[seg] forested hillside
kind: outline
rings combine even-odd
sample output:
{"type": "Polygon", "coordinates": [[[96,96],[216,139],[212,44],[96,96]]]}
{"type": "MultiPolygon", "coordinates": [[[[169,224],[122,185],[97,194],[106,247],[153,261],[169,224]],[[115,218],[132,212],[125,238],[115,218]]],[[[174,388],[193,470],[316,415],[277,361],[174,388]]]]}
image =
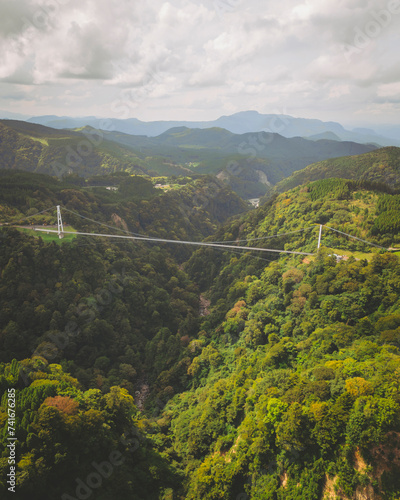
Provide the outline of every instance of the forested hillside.
{"type": "Polygon", "coordinates": [[[15,169],[43,173],[60,177],[73,173],[86,177],[91,175],[119,171],[127,171],[131,173],[147,173],[146,164],[138,154],[117,144],[106,140],[103,136],[89,131],[85,133],[70,131],[57,130],[42,126],[9,120],[0,120],[0,168],[15,169]]]}
{"type": "MultiPolygon", "coordinates": [[[[230,217],[248,210],[248,205],[219,180],[208,176],[203,176],[182,186],[178,189],[165,192],[154,188],[149,179],[141,176],[131,176],[124,171],[110,176],[96,176],[89,179],[90,188],[77,176],[67,176],[62,182],[50,176],[0,170],[0,213],[4,222],[20,222],[24,216],[31,216],[58,204],[89,218],[105,223],[111,223],[116,227],[135,232],[173,239],[200,239],[214,232],[218,225],[230,217]],[[109,183],[117,189],[113,191],[105,189],[109,183]]],[[[70,213],[66,221],[81,229],[93,228],[88,222],[70,213]]],[[[43,214],[29,221],[54,223],[54,215],[43,214]]]]}
{"type": "MultiPolygon", "coordinates": [[[[384,185],[360,180],[328,179],[308,183],[274,197],[258,209],[249,212],[237,196],[210,178],[203,178],[162,195],[143,179],[123,178],[120,191],[91,190],[42,176],[17,173],[1,177],[0,198],[2,220],[19,220],[58,203],[74,212],[67,222],[77,229],[109,233],[110,227],[98,227],[93,220],[128,231],[177,239],[199,239],[226,244],[306,252],[312,256],[211,248],[192,249],[142,242],[125,242],[77,236],[71,241],[47,242],[15,228],[2,228],[0,251],[0,346],[1,422],[3,426],[0,488],[7,489],[7,390],[16,389],[17,499],[83,498],[110,499],[308,500],[368,498],[374,500],[397,500],[400,494],[400,332],[400,261],[395,250],[400,244],[400,197],[384,185]],[[317,253],[318,230],[322,223],[322,247],[317,253]],[[200,292],[206,304],[199,315],[200,292]]],[[[54,216],[46,213],[31,218],[37,223],[54,224],[54,216]]]]}
{"type": "Polygon", "coordinates": [[[400,182],[400,148],[394,147],[386,147],[368,153],[346,157],[329,159],[309,165],[307,168],[294,173],[277,184],[275,188],[276,192],[283,192],[296,186],[312,181],[327,178],[341,178],[384,183],[393,187],[398,187],[400,182]]]}
{"type": "MultiPolygon", "coordinates": [[[[239,258],[221,257],[207,275],[201,271],[213,250],[202,249],[191,258],[187,267],[192,277],[208,290],[214,309],[202,325],[201,349],[188,370],[192,377],[192,390],[170,403],[158,423],[170,447],[180,455],[184,468],[191,471],[187,498],[235,498],[241,494],[251,499],[350,498],[355,494],[371,498],[397,498],[399,493],[398,473],[399,399],[397,375],[400,359],[398,349],[400,263],[396,255],[372,250],[368,245],[324,229],[323,247],[317,257],[282,257],[269,264],[250,256],[239,258]],[[348,257],[338,262],[333,252],[348,257]]],[[[321,223],[384,246],[398,243],[399,197],[368,189],[361,183],[333,179],[313,183],[283,194],[238,222],[223,229],[216,235],[219,240],[261,238],[321,223]]],[[[315,251],[318,233],[314,230],[285,235],[273,244],[268,239],[268,247],[315,251]]]]}

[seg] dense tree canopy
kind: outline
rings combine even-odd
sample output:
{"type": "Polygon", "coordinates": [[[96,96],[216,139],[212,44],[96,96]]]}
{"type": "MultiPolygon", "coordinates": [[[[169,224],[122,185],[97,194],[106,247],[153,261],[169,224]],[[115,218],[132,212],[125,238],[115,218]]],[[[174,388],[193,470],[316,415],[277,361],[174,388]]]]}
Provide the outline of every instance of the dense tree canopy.
{"type": "MultiPolygon", "coordinates": [[[[225,222],[209,239],[215,241],[248,240],[248,245],[308,251],[312,256],[244,253],[203,248],[190,255],[160,245],[76,238],[56,245],[12,228],[3,229],[0,250],[0,346],[1,426],[0,488],[6,489],[7,457],[7,390],[15,387],[17,407],[17,482],[20,498],[72,498],[93,492],[93,498],[184,499],[308,500],[365,498],[396,500],[400,493],[400,262],[397,254],[324,228],[321,250],[316,254],[319,223],[386,248],[399,244],[396,223],[400,197],[351,181],[331,179],[311,183],[275,197],[263,206],[228,222],[230,192],[218,191],[221,197],[207,198],[210,179],[184,185],[172,193],[136,200],[120,199],[114,207],[108,197],[65,186],[60,193],[68,208],[110,225],[120,220],[111,215],[116,212],[131,232],[140,229],[161,236],[174,232],[176,237],[208,237],[218,222],[225,222]],[[199,316],[199,291],[212,302],[199,316]],[[189,222],[179,227],[183,220],[182,202],[189,222]]],[[[3,213],[18,215],[27,211],[28,192],[2,205],[3,213]]],[[[73,226],[92,229],[91,221],[72,219],[73,226]]],[[[233,215],[237,214],[236,198],[232,198],[233,215]]],[[[32,194],[33,205],[38,208],[39,198],[32,194]]]]}

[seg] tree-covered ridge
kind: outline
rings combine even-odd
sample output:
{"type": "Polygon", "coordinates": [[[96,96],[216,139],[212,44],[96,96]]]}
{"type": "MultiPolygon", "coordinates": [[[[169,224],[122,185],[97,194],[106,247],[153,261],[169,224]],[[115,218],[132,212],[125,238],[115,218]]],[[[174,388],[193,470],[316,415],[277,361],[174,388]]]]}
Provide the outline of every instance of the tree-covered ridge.
{"type": "Polygon", "coordinates": [[[396,147],[387,147],[362,154],[344,157],[329,159],[312,164],[301,170],[294,173],[277,184],[274,190],[278,192],[283,192],[302,184],[321,179],[334,177],[338,178],[360,180],[386,184],[393,188],[397,188],[400,183],[400,148],[396,147]]]}
{"type": "MultiPolygon", "coordinates": [[[[317,249],[319,226],[323,225],[365,240],[375,245],[386,248],[399,246],[400,241],[397,229],[399,222],[400,196],[386,193],[390,190],[387,186],[377,185],[364,181],[354,181],[343,179],[325,179],[303,185],[281,194],[277,194],[260,207],[221,227],[211,239],[221,241],[239,241],[241,245],[266,248],[291,250],[315,253],[317,249]]],[[[230,285],[235,276],[235,257],[231,254],[224,255],[212,249],[204,248],[193,254],[186,268],[202,290],[210,289],[210,297],[216,300],[226,298],[226,287],[230,285]],[[205,268],[204,259],[211,263],[205,268]]],[[[352,252],[358,258],[369,258],[374,248],[365,243],[348,237],[327,228],[323,228],[322,237],[322,245],[343,256],[349,256],[352,252]]],[[[264,259],[276,259],[277,255],[273,253],[260,254],[250,253],[246,259],[246,268],[250,274],[265,265],[264,259]]]]}
{"type": "MultiPolygon", "coordinates": [[[[30,398],[21,406],[32,411],[21,425],[21,450],[25,461],[18,466],[43,489],[45,480],[52,486],[71,456],[85,464],[85,478],[91,470],[86,460],[92,448],[96,464],[111,454],[109,443],[120,451],[121,420],[119,408],[108,421],[106,402],[117,392],[130,409],[129,414],[148,439],[143,449],[143,467],[155,481],[146,491],[135,491],[137,498],[194,499],[349,500],[363,495],[372,500],[395,500],[399,497],[400,391],[400,263],[397,256],[323,228],[322,248],[317,255],[296,257],[202,249],[190,257],[171,248],[140,243],[117,243],[79,239],[57,246],[10,229],[0,247],[1,298],[0,328],[3,391],[13,382],[21,392],[36,385],[35,379],[63,380],[33,404],[30,398]],[[99,436],[97,427],[85,428],[88,410],[106,411],[96,422],[104,429],[104,449],[100,452],[97,442],[72,450],[80,431],[99,436]],[[149,385],[149,396],[136,402],[150,420],[138,418],[129,395],[149,385]],[[202,317],[198,315],[199,289],[212,301],[202,317]],[[26,382],[17,381],[18,369],[14,357],[32,374],[26,382]],[[43,474],[26,460],[33,453],[32,463],[55,463],[54,473],[44,467],[43,474]],[[98,397],[100,406],[84,405],[80,392],[98,397]],[[42,421],[55,432],[45,434],[39,425],[42,421]],[[338,263],[335,252],[349,258],[338,263]]],[[[259,208],[227,222],[208,238],[212,241],[247,241],[250,246],[315,251],[320,223],[385,247],[398,245],[397,217],[400,197],[370,183],[326,178],[276,196],[259,208]],[[278,239],[258,239],[280,234],[278,239]]],[[[146,226],[147,233],[174,230],[177,238],[193,235],[205,237],[218,222],[215,204],[225,199],[227,209],[237,199],[210,186],[205,178],[160,196],[150,191],[148,199],[62,186],[66,206],[91,218],[113,224],[112,213],[118,214],[130,231],[146,226]],[[191,200],[191,211],[178,209],[191,200]],[[215,194],[202,203],[200,194],[215,194]],[[113,206],[112,195],[123,197],[113,206]]],[[[145,486],[150,476],[130,463],[118,470],[122,498],[128,498],[141,473],[145,486]]],[[[61,483],[73,495],[77,473],[64,473],[61,483]]],[[[26,214],[28,198],[37,199],[29,190],[14,202],[26,214]]],[[[110,488],[106,484],[95,493],[105,500],[115,498],[110,488]]],[[[73,224],[92,231],[92,221],[72,219],[73,224]]]]}
{"type": "Polygon", "coordinates": [[[328,484],[335,484],[332,498],[351,498],[355,491],[366,494],[368,498],[398,499],[400,462],[390,457],[397,456],[400,427],[400,395],[399,390],[400,348],[400,263],[397,257],[389,254],[375,255],[371,261],[350,259],[339,263],[324,250],[313,263],[305,263],[299,258],[281,260],[270,264],[260,274],[248,275],[238,261],[234,281],[227,293],[231,307],[220,324],[218,305],[204,323],[200,343],[192,344],[197,353],[188,369],[193,389],[171,400],[158,423],[169,453],[179,455],[183,469],[189,474],[186,498],[231,499],[241,494],[253,499],[319,499],[328,493],[328,484]]]}
{"type": "Polygon", "coordinates": [[[24,171],[43,173],[60,177],[72,172],[87,177],[91,175],[119,171],[128,171],[132,173],[147,173],[146,164],[140,156],[131,150],[97,135],[93,135],[70,131],[56,131],[43,126],[3,120],[0,123],[0,168],[26,170],[24,171]]]}

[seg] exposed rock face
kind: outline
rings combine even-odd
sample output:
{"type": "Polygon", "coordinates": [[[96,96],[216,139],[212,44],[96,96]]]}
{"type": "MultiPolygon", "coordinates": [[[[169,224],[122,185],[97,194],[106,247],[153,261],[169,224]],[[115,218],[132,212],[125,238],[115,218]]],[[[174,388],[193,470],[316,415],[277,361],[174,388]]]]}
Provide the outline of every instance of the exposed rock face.
{"type": "Polygon", "coordinates": [[[271,184],[268,179],[266,174],[262,171],[260,170],[256,170],[256,174],[257,173],[259,178],[259,182],[260,182],[266,185],[270,186],[271,184]]]}
{"type": "Polygon", "coordinates": [[[139,411],[143,412],[144,410],[144,405],[147,397],[150,391],[149,384],[148,386],[147,382],[143,382],[140,387],[140,390],[135,391],[135,403],[139,411]]]}
{"type": "Polygon", "coordinates": [[[219,172],[216,176],[219,180],[225,181],[225,180],[229,179],[229,174],[223,170],[219,172]]]}
{"type": "Polygon", "coordinates": [[[206,316],[211,313],[209,312],[210,300],[206,299],[203,295],[200,295],[199,302],[199,315],[202,316],[206,316]]]}
{"type": "Polygon", "coordinates": [[[128,231],[128,227],[126,223],[118,214],[115,213],[111,215],[112,221],[118,226],[116,227],[121,227],[127,231],[128,231]]]}
{"type": "Polygon", "coordinates": [[[325,483],[322,495],[321,500],[384,500],[380,493],[382,485],[381,482],[383,472],[392,469],[389,465],[395,463],[397,467],[400,467],[400,453],[399,449],[400,439],[400,433],[395,432],[391,432],[387,434],[389,445],[381,445],[372,449],[371,454],[374,458],[375,466],[372,474],[370,468],[368,472],[368,464],[361,455],[360,451],[356,450],[354,457],[354,468],[361,474],[368,474],[371,482],[377,481],[379,491],[375,491],[371,484],[364,486],[358,486],[355,491],[352,497],[345,496],[337,487],[337,483],[338,477],[325,476],[325,483]]]}

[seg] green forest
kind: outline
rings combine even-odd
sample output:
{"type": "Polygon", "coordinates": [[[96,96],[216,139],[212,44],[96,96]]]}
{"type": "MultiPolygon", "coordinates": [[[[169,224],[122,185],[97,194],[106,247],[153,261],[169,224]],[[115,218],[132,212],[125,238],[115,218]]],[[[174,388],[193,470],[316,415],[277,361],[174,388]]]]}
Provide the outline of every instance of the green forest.
{"type": "Polygon", "coordinates": [[[368,153],[355,155],[348,157],[342,157],[329,159],[314,163],[303,169],[296,172],[279,182],[276,186],[275,190],[279,192],[283,192],[305,183],[316,180],[328,178],[342,178],[375,182],[398,188],[400,181],[400,149],[397,147],[386,147],[368,153]]]}
{"type": "Polygon", "coordinates": [[[149,178],[122,172],[93,177],[88,183],[73,175],[59,179],[42,174],[0,170],[0,413],[0,496],[8,499],[11,454],[15,463],[15,499],[177,500],[396,500],[400,499],[400,197],[383,176],[308,180],[280,194],[271,193],[257,209],[252,209],[224,183],[211,176],[173,180],[177,187],[166,192],[155,188],[149,178]],[[81,232],[146,235],[161,238],[233,245],[232,249],[131,241],[83,236],[53,241],[18,226],[56,224],[55,205],[61,205],[64,223],[81,232]],[[234,246],[303,252],[309,255],[239,249],[234,246]],[[15,405],[15,420],[10,424],[10,404],[15,405]],[[10,446],[10,431],[16,436],[15,449],[10,446]],[[321,247],[316,250],[321,227],[321,247]]]}

